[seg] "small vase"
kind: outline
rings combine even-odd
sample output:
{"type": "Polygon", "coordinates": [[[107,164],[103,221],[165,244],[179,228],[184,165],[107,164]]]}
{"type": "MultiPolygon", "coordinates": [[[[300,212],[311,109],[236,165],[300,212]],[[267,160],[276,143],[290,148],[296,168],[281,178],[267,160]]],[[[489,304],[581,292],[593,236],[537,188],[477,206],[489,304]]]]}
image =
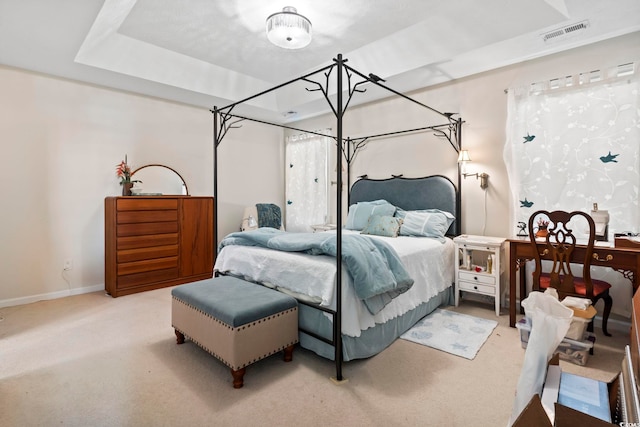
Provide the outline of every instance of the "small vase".
{"type": "Polygon", "coordinates": [[[124,182],[126,183],[122,183],[122,196],[131,196],[132,194],[131,190],[133,186],[133,183],[131,182],[124,182]]]}
{"type": "Polygon", "coordinates": [[[536,237],[545,238],[547,237],[548,231],[547,227],[540,227],[536,233],[535,234],[536,237]]]}

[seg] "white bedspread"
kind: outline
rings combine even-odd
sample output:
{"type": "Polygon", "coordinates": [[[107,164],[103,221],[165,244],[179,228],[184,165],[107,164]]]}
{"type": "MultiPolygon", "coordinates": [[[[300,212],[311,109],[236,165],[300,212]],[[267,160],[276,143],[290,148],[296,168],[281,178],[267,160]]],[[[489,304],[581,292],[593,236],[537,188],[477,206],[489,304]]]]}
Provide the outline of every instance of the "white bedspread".
{"type": "MultiPolygon", "coordinates": [[[[454,244],[450,238],[444,243],[428,238],[400,236],[396,238],[368,236],[372,238],[382,239],[395,249],[408,272],[415,282],[411,289],[395,299],[376,315],[372,315],[356,296],[349,275],[343,267],[342,280],[343,288],[342,333],[357,338],[362,331],[403,314],[421,304],[450,286],[454,279],[454,244]]],[[[214,270],[241,276],[251,280],[275,287],[284,292],[291,292],[296,296],[305,295],[308,300],[335,309],[336,260],[332,257],[285,252],[257,247],[237,246],[225,246],[216,258],[214,270]]]]}

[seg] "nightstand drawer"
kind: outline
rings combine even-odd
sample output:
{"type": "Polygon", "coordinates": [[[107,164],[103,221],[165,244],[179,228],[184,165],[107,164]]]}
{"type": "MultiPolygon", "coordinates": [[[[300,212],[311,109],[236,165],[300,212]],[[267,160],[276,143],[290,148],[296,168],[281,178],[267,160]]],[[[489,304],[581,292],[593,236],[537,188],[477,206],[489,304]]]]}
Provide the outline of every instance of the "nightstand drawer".
{"type": "Polygon", "coordinates": [[[472,272],[459,271],[459,279],[471,282],[478,282],[476,283],[491,285],[491,286],[495,285],[495,277],[476,273],[472,272]]]}
{"type": "Polygon", "coordinates": [[[465,291],[469,291],[477,293],[481,293],[491,295],[496,295],[496,287],[491,285],[486,285],[472,282],[460,281],[459,284],[459,290],[465,291]]]}

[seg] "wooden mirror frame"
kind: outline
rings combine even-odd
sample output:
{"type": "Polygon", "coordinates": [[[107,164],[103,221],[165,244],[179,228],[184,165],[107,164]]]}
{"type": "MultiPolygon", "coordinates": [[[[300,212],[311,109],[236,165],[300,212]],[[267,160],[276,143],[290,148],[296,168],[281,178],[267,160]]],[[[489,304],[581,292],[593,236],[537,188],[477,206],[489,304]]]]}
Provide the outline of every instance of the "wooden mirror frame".
{"type": "Polygon", "coordinates": [[[174,173],[181,179],[183,184],[185,188],[186,194],[187,196],[190,195],[188,187],[185,180],[184,179],[177,171],[170,167],[165,165],[159,164],[147,164],[136,168],[131,174],[132,179],[136,173],[141,170],[152,166],[161,167],[168,169],[174,173]]]}

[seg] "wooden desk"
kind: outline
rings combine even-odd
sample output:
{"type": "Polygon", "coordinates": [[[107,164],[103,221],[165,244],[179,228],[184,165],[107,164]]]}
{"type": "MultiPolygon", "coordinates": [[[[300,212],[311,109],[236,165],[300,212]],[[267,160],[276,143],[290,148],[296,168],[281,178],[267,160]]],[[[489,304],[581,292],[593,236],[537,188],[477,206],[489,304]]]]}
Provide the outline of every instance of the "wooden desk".
{"type": "MultiPolygon", "coordinates": [[[[638,288],[638,273],[640,269],[640,250],[635,248],[619,247],[614,247],[612,242],[605,246],[598,244],[594,247],[592,266],[598,266],[609,267],[622,273],[624,277],[631,281],[634,291],[638,288]]],[[[520,269],[520,295],[522,299],[525,294],[526,280],[525,262],[534,258],[533,246],[530,242],[528,237],[517,237],[509,239],[509,264],[510,268],[509,283],[509,306],[510,326],[515,328],[516,318],[516,272],[520,269]]],[[[573,254],[573,258],[578,263],[584,259],[585,246],[578,245],[573,254]]],[[[543,248],[544,244],[541,240],[537,247],[543,248]]]]}

